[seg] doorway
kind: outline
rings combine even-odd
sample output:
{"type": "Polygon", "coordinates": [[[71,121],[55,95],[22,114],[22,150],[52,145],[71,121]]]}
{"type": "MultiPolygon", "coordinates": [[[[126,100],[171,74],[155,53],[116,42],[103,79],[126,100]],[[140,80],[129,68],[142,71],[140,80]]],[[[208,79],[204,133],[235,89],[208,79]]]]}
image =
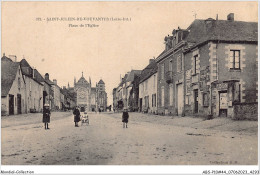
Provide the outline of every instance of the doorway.
{"type": "Polygon", "coordinates": [[[9,94],[9,115],[14,115],[14,95],[9,94]]]}
{"type": "Polygon", "coordinates": [[[177,100],[177,111],[179,116],[182,115],[183,111],[183,84],[179,84],[178,86],[177,84],[177,95],[178,93],[177,100]]]}
{"type": "Polygon", "coordinates": [[[22,113],[21,110],[22,112],[21,107],[22,109],[21,102],[21,94],[17,94],[17,113],[20,114],[22,113]]]}
{"type": "Polygon", "coordinates": [[[228,102],[227,97],[227,92],[219,92],[219,116],[222,117],[227,117],[228,102]]]}
{"type": "Polygon", "coordinates": [[[198,113],[198,89],[197,89],[195,90],[194,91],[194,113],[198,113]]]}
{"type": "Polygon", "coordinates": [[[142,112],[142,98],[140,98],[140,112],[142,112]]]}

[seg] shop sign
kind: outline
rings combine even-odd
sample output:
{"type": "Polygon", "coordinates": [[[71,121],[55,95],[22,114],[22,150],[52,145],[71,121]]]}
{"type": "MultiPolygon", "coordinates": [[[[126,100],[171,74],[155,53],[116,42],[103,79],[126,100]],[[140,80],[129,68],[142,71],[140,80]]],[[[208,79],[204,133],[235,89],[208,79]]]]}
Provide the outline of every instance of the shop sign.
{"type": "Polygon", "coordinates": [[[220,83],[219,85],[218,83],[216,87],[218,91],[223,90],[227,90],[228,88],[228,84],[226,83],[220,83]]]}

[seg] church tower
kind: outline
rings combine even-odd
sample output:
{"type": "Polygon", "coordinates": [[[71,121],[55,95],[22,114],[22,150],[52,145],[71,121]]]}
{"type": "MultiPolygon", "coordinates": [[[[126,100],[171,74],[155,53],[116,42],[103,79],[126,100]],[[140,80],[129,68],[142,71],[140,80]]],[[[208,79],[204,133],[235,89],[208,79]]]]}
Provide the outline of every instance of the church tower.
{"type": "Polygon", "coordinates": [[[101,111],[105,111],[107,106],[107,94],[105,90],[105,84],[103,80],[101,78],[97,85],[97,99],[98,97],[97,102],[99,107],[101,111]]]}

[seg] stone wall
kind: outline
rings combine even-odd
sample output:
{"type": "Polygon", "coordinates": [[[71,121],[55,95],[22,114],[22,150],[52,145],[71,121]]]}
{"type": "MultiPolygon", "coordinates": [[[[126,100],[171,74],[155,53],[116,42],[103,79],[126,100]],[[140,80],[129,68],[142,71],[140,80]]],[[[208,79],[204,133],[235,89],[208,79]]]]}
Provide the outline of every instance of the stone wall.
{"type": "Polygon", "coordinates": [[[245,119],[252,120],[258,120],[258,103],[242,103],[240,104],[234,104],[234,114],[233,119],[241,120],[245,119]]]}

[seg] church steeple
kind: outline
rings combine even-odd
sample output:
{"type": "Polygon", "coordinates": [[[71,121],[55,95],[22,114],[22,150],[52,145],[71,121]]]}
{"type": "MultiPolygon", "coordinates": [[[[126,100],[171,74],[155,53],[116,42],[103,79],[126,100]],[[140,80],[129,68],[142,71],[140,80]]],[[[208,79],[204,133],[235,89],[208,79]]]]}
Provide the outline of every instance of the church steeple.
{"type": "Polygon", "coordinates": [[[91,88],[91,78],[89,76],[89,80],[90,86],[91,88]]]}
{"type": "Polygon", "coordinates": [[[83,76],[83,70],[82,72],[82,78],[83,76]]]}
{"type": "Polygon", "coordinates": [[[68,83],[68,90],[70,88],[69,81],[68,83]]]}
{"type": "Polygon", "coordinates": [[[75,88],[76,81],[76,77],[74,77],[74,86],[75,88]]]}

